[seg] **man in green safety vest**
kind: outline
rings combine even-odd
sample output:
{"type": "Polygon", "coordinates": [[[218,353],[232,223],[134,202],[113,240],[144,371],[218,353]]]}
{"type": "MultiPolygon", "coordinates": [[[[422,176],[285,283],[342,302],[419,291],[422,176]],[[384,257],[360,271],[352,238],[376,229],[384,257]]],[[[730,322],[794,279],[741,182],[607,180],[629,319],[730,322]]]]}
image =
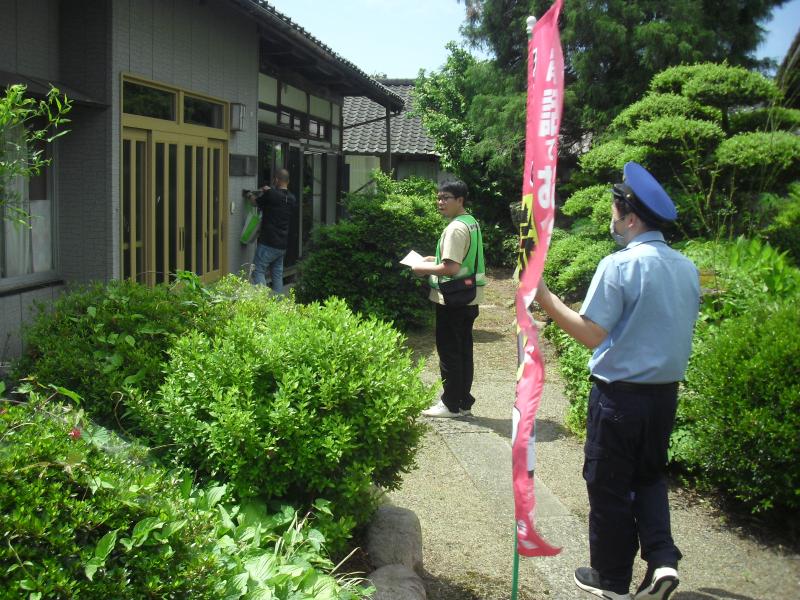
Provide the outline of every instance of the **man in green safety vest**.
{"type": "Polygon", "coordinates": [[[436,345],[440,360],[440,371],[443,382],[443,391],[440,401],[421,413],[430,417],[449,417],[470,416],[475,399],[471,393],[473,377],[473,324],[479,313],[479,305],[483,299],[483,288],[486,283],[482,238],[479,223],[464,209],[468,194],[467,185],[460,181],[448,181],[439,186],[437,198],[438,211],[450,222],[444,230],[437,244],[435,257],[429,256],[412,268],[415,274],[429,276],[431,289],[429,298],[436,306],[436,345]],[[456,288],[452,293],[448,288],[456,288]]]}

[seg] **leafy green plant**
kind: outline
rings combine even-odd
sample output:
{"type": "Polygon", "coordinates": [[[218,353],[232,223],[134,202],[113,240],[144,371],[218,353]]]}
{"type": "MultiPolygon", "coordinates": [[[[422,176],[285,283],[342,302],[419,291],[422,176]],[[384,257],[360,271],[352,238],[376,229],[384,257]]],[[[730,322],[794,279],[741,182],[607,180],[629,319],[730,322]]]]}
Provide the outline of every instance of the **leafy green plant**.
{"type": "Polygon", "coordinates": [[[34,392],[26,404],[0,401],[0,534],[5,542],[0,548],[0,597],[36,599],[56,597],[104,598],[215,598],[266,597],[284,600],[303,598],[355,600],[367,593],[354,578],[332,574],[335,568],[325,554],[324,537],[312,524],[331,519],[327,503],[317,503],[315,520],[302,519],[289,507],[270,513],[263,506],[223,504],[230,497],[225,487],[212,484],[203,489],[194,487],[190,477],[181,471],[167,471],[153,464],[145,448],[126,443],[108,431],[85,420],[73,403],[63,403],[34,392]]]}
{"type": "Polygon", "coordinates": [[[559,371],[564,381],[564,391],[571,405],[564,421],[571,432],[581,437],[585,437],[588,405],[588,398],[591,387],[591,383],[588,378],[588,362],[591,355],[591,351],[576,341],[553,323],[544,328],[543,334],[554,346],[558,355],[558,365],[559,371]]]}
{"type": "Polygon", "coordinates": [[[517,256],[519,245],[519,239],[518,235],[510,232],[500,225],[494,224],[489,224],[481,227],[485,257],[486,262],[488,266],[497,267],[512,268],[516,266],[517,262],[517,256]]]}
{"type": "Polygon", "coordinates": [[[178,336],[195,326],[202,326],[209,313],[206,296],[200,287],[185,283],[169,288],[165,286],[147,287],[130,281],[116,281],[106,284],[97,283],[73,289],[63,295],[50,307],[40,306],[37,318],[25,331],[26,351],[14,367],[16,377],[35,376],[39,381],[52,382],[75,391],[83,398],[84,406],[99,423],[110,426],[132,426],[125,418],[125,405],[122,393],[126,387],[137,387],[147,394],[155,391],[163,379],[163,364],[167,357],[167,350],[178,336]]]}
{"type": "Polygon", "coordinates": [[[67,133],[66,129],[58,129],[70,122],[66,117],[72,107],[71,101],[64,97],[57,88],[51,87],[44,99],[36,99],[26,96],[27,89],[23,84],[8,85],[0,96],[0,225],[5,221],[11,221],[29,227],[30,216],[22,200],[13,192],[14,186],[10,185],[16,177],[26,178],[40,173],[42,168],[51,163],[44,152],[44,145],[67,133]]]}
{"type": "Polygon", "coordinates": [[[705,481],[719,486],[743,502],[755,512],[776,508],[793,509],[800,507],[800,464],[797,460],[797,444],[800,433],[800,313],[797,309],[798,295],[774,303],[770,302],[751,308],[748,312],[723,321],[712,336],[707,336],[696,349],[687,374],[686,392],[683,396],[681,435],[688,439],[678,440],[678,456],[705,481]]]}
{"type": "Polygon", "coordinates": [[[761,232],[764,237],[774,247],[787,252],[793,259],[796,266],[800,266],[800,183],[796,183],[790,186],[787,197],[780,202],[772,220],[761,232]]]}
{"type": "Polygon", "coordinates": [[[131,412],[148,438],[176,463],[189,466],[202,477],[230,481],[239,497],[279,498],[304,507],[317,497],[330,498],[345,532],[354,522],[363,523],[373,508],[372,483],[391,488],[398,485],[400,474],[410,469],[422,429],[413,419],[433,400],[433,390],[419,381],[420,365],[412,364],[409,352],[401,347],[401,335],[387,323],[354,315],[341,300],[299,305],[279,300],[232,277],[219,286],[233,298],[224,308],[231,318],[210,335],[196,330],[181,337],[172,348],[165,382],[156,394],[132,393],[131,412]]]}
{"type": "Polygon", "coordinates": [[[579,159],[581,170],[572,176],[577,185],[589,186],[618,180],[624,163],[630,160],[640,162],[652,172],[669,193],[678,208],[678,229],[684,237],[728,237],[742,234],[753,235],[769,218],[769,210],[759,201],[764,194],[784,195],[788,185],[800,175],[800,142],[794,133],[796,112],[778,106],[781,96],[775,83],[758,73],[725,64],[706,64],[674,66],[652,77],[649,94],[620,112],[607,132],[595,138],[597,143],[579,159]]]}
{"type": "Polygon", "coordinates": [[[549,286],[557,294],[565,298],[569,303],[582,300],[600,260],[614,250],[614,243],[609,239],[597,240],[586,236],[564,232],[553,236],[544,271],[544,276],[549,286]]]}
{"type": "Polygon", "coordinates": [[[765,303],[792,297],[800,290],[800,271],[787,259],[786,252],[780,252],[759,240],[740,237],[732,243],[693,241],[686,244],[684,251],[701,269],[701,285],[705,288],[701,313],[701,319],[714,325],[727,318],[743,315],[765,303]]]}
{"type": "Polygon", "coordinates": [[[305,303],[320,301],[333,296],[343,299],[352,310],[392,322],[400,328],[420,327],[429,323],[432,317],[425,280],[414,276],[408,268],[399,264],[399,260],[412,248],[423,254],[433,254],[436,242],[445,224],[436,208],[434,183],[422,179],[396,182],[380,172],[375,174],[377,193],[348,196],[345,203],[349,218],[338,224],[321,227],[314,232],[308,256],[301,262],[296,294],[298,300],[305,303]]]}

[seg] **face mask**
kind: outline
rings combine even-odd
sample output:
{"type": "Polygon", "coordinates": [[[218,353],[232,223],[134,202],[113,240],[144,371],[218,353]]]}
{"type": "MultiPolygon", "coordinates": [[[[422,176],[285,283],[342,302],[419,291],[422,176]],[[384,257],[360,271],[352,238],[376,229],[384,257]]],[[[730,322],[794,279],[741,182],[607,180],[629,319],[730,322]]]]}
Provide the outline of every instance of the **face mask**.
{"type": "Polygon", "coordinates": [[[626,243],[624,235],[617,233],[615,227],[616,223],[625,219],[623,217],[615,220],[612,218],[610,225],[610,233],[617,245],[622,247],[626,246],[626,243]]]}

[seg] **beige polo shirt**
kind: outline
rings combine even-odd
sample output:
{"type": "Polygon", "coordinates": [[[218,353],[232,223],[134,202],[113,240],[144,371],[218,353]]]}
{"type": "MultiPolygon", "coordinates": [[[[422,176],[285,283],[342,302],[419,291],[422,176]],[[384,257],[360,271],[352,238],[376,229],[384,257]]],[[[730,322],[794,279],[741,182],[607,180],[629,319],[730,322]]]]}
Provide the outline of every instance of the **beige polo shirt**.
{"type": "MultiPolygon", "coordinates": [[[[447,226],[442,233],[439,243],[442,262],[446,259],[456,262],[463,266],[463,262],[469,250],[470,240],[470,236],[469,227],[464,223],[454,219],[447,226]]],[[[443,297],[440,291],[435,288],[431,288],[429,295],[429,300],[436,303],[444,305],[443,297]]],[[[469,304],[472,305],[482,304],[484,296],[484,286],[477,286],[476,293],[476,298],[469,304]]]]}

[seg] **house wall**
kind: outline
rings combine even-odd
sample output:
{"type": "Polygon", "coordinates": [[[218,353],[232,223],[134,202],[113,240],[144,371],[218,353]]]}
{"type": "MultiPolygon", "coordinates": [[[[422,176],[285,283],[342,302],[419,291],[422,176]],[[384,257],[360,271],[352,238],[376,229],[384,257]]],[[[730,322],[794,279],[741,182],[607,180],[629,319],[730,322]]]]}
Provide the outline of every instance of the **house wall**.
{"type": "Polygon", "coordinates": [[[345,155],[345,164],[349,166],[349,192],[353,192],[360,189],[371,180],[371,172],[381,168],[381,158],[378,156],[356,155],[345,155]]]}
{"type": "Polygon", "coordinates": [[[110,5],[109,1],[85,2],[78,0],[61,0],[59,79],[107,107],[94,107],[75,105],[70,114],[69,133],[59,139],[57,161],[58,265],[59,273],[69,282],[106,281],[114,276],[115,266],[113,248],[119,226],[115,218],[113,189],[111,136],[113,110],[110,106],[110,88],[109,73],[111,38],[108,26],[110,19],[110,5]]]}
{"type": "Polygon", "coordinates": [[[439,169],[437,161],[427,160],[399,160],[396,166],[397,179],[401,180],[409,177],[414,176],[434,181],[438,180],[439,169]]]}
{"type": "MultiPolygon", "coordinates": [[[[61,0],[0,0],[0,70],[62,83],[76,89],[102,103],[108,97],[106,91],[108,43],[107,26],[108,4],[102,0],[90,3],[61,0]]],[[[69,116],[68,134],[55,142],[51,184],[55,217],[54,240],[57,273],[65,280],[103,279],[109,275],[109,261],[107,256],[109,211],[108,141],[110,116],[106,108],[75,105],[69,116]]],[[[22,352],[21,327],[31,319],[35,303],[49,304],[64,289],[61,280],[34,288],[8,292],[0,298],[0,363],[14,358],[22,352]]]]}
{"type": "MultiPolygon", "coordinates": [[[[227,150],[232,154],[257,155],[257,100],[259,39],[256,24],[235,10],[229,0],[111,0],[113,5],[111,29],[113,33],[111,72],[111,103],[114,108],[110,151],[112,156],[113,235],[115,240],[110,249],[113,254],[114,277],[120,277],[119,222],[121,127],[121,81],[124,73],[232,102],[244,103],[247,108],[247,121],[244,132],[232,132],[227,150]]],[[[229,272],[238,272],[240,265],[251,259],[238,241],[245,215],[241,189],[256,186],[256,177],[231,177],[229,178],[226,240],[229,272]]]]}
{"type": "Polygon", "coordinates": [[[9,72],[35,76],[56,80],[58,76],[58,50],[59,38],[58,31],[59,9],[57,0],[0,0],[0,70],[9,72]]]}

